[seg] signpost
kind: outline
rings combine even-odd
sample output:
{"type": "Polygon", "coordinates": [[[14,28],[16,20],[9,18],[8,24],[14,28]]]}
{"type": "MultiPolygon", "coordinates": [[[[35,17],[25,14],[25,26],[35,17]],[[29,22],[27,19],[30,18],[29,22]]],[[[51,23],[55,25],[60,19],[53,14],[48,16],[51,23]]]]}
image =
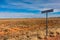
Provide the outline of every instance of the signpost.
{"type": "Polygon", "coordinates": [[[49,12],[53,12],[53,9],[51,9],[49,10],[41,11],[41,13],[46,13],[46,38],[47,40],[48,32],[48,14],[49,12]]]}

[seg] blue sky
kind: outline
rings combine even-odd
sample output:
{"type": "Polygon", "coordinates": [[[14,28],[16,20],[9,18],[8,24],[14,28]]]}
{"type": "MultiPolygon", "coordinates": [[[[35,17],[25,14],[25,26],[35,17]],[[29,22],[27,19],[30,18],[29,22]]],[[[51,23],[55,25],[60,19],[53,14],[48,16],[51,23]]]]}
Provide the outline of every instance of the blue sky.
{"type": "Polygon", "coordinates": [[[50,9],[54,9],[54,12],[50,13],[49,12],[49,17],[60,17],[60,0],[0,0],[0,18],[42,18],[46,16],[45,14],[41,14],[41,11],[50,9]]]}

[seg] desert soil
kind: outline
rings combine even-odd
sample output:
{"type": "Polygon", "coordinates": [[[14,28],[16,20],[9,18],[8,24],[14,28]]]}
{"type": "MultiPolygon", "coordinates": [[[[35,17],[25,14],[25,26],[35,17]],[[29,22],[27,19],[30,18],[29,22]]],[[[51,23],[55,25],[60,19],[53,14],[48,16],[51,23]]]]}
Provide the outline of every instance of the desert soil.
{"type": "Polygon", "coordinates": [[[55,40],[60,40],[60,18],[49,18],[48,21],[48,34],[47,39],[46,38],[46,19],[44,18],[29,18],[31,19],[27,18],[25,19],[21,19],[17,18],[19,19],[0,19],[0,40],[55,40]]]}

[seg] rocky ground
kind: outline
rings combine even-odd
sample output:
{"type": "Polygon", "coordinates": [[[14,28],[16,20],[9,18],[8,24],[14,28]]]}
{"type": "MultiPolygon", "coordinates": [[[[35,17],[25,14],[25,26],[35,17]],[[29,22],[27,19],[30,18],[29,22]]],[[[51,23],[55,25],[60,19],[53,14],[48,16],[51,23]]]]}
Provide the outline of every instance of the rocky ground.
{"type": "Polygon", "coordinates": [[[0,40],[54,40],[60,40],[60,19],[49,19],[48,24],[49,22],[48,27],[48,35],[47,39],[46,38],[46,27],[45,20],[43,19],[22,19],[24,20],[20,19],[17,20],[13,19],[8,19],[10,20],[5,19],[1,19],[0,22],[0,40]]]}

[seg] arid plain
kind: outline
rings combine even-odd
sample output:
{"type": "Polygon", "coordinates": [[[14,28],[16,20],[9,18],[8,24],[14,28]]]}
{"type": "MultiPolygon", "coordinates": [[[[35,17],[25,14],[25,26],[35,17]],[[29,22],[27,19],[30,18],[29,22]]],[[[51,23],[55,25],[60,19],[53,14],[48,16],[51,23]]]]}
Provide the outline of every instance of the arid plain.
{"type": "MultiPolygon", "coordinates": [[[[0,19],[0,40],[46,40],[46,19],[44,18],[19,18],[21,19],[17,18],[11,18],[9,19],[0,19]]],[[[49,18],[48,21],[48,40],[60,40],[60,17],[58,18],[49,18]]]]}

